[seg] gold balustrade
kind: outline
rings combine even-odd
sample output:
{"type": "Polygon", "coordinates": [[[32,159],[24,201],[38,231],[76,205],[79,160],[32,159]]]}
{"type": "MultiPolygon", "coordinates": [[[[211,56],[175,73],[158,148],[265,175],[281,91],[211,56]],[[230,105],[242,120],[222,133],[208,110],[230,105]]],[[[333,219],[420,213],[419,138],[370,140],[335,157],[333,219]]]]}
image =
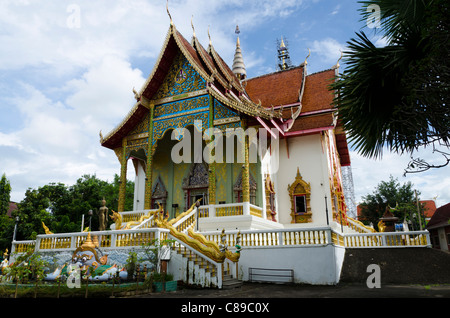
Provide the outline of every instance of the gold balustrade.
{"type": "Polygon", "coordinates": [[[230,206],[216,206],[216,216],[219,217],[230,216],[234,216],[243,215],[243,205],[234,205],[230,206]]]}
{"type": "Polygon", "coordinates": [[[33,251],[35,247],[35,243],[33,242],[25,243],[15,243],[15,252],[18,253],[22,253],[26,252],[30,249],[33,249],[33,251]]]}
{"type": "Polygon", "coordinates": [[[198,209],[198,214],[199,218],[208,218],[209,216],[209,207],[205,206],[204,207],[200,206],[198,209]]]}
{"type": "Polygon", "coordinates": [[[155,232],[137,232],[133,233],[129,233],[117,234],[116,237],[116,247],[140,246],[143,245],[153,242],[156,238],[155,232]]]}
{"type": "Polygon", "coordinates": [[[261,217],[262,219],[262,209],[258,207],[250,205],[250,214],[257,217],[261,217]]]}
{"type": "Polygon", "coordinates": [[[144,212],[135,212],[137,213],[132,213],[122,214],[122,222],[125,223],[131,222],[135,222],[139,221],[141,217],[146,215],[146,213],[144,212]]]}
{"type": "Polygon", "coordinates": [[[193,214],[187,218],[182,222],[176,226],[176,230],[180,232],[184,232],[187,229],[196,221],[196,217],[195,214],[193,214]]]}

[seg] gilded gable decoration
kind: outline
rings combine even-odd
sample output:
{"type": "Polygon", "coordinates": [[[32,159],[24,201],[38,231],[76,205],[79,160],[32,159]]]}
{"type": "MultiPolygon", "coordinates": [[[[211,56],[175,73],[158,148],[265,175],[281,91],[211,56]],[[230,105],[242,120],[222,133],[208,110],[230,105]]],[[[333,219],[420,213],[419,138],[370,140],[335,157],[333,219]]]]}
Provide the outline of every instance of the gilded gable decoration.
{"type": "Polygon", "coordinates": [[[160,99],[185,93],[200,90],[206,88],[206,82],[192,66],[184,55],[180,51],[175,58],[171,67],[164,81],[155,95],[151,99],[160,99]]]}

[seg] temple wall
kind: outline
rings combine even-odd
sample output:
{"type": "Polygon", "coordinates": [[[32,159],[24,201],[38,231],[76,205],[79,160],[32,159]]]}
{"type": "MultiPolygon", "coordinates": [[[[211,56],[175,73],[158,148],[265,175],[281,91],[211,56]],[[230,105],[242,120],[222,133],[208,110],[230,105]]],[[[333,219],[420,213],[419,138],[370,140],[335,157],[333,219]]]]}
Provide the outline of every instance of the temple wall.
{"type": "MultiPolygon", "coordinates": [[[[325,246],[306,247],[302,247],[260,248],[256,248],[246,247],[239,260],[239,274],[245,282],[249,280],[249,268],[280,269],[292,269],[294,272],[294,282],[299,283],[319,285],[333,285],[339,282],[345,252],[344,248],[338,247],[331,245],[323,245],[325,246]]],[[[259,280],[274,281],[274,278],[258,276],[253,278],[259,280]]]]}
{"type": "Polygon", "coordinates": [[[288,147],[284,139],[280,140],[278,147],[273,147],[271,151],[270,160],[268,156],[263,160],[262,166],[265,172],[269,171],[276,190],[276,203],[277,221],[285,225],[290,225],[292,220],[291,213],[291,200],[288,190],[288,186],[293,183],[298,169],[304,181],[310,183],[311,189],[310,204],[312,215],[312,222],[308,223],[297,223],[296,226],[322,226],[327,224],[326,215],[325,196],[327,196],[327,201],[330,221],[332,220],[331,213],[331,207],[329,179],[327,165],[327,153],[326,147],[322,147],[322,139],[320,134],[292,137],[288,139],[288,147]]]}

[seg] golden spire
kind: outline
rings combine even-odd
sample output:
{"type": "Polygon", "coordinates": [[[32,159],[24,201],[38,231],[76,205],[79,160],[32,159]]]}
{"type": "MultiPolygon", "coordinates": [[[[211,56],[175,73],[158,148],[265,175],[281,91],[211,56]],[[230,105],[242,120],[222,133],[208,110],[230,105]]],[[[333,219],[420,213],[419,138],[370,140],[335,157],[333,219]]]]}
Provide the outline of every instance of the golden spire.
{"type": "Polygon", "coordinates": [[[281,37],[281,41],[280,48],[281,49],[287,48],[286,47],[284,43],[283,37],[281,37]]]}

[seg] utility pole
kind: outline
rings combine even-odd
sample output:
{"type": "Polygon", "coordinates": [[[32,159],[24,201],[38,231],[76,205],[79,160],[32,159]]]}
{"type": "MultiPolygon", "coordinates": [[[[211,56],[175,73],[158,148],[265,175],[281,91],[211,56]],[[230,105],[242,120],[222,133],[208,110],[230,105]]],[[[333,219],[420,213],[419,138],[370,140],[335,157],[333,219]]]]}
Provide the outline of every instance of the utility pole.
{"type": "Polygon", "coordinates": [[[423,230],[422,225],[420,211],[419,200],[418,202],[417,192],[418,191],[414,190],[415,192],[416,202],[417,208],[417,212],[419,219],[420,230],[422,231],[423,230]]]}

